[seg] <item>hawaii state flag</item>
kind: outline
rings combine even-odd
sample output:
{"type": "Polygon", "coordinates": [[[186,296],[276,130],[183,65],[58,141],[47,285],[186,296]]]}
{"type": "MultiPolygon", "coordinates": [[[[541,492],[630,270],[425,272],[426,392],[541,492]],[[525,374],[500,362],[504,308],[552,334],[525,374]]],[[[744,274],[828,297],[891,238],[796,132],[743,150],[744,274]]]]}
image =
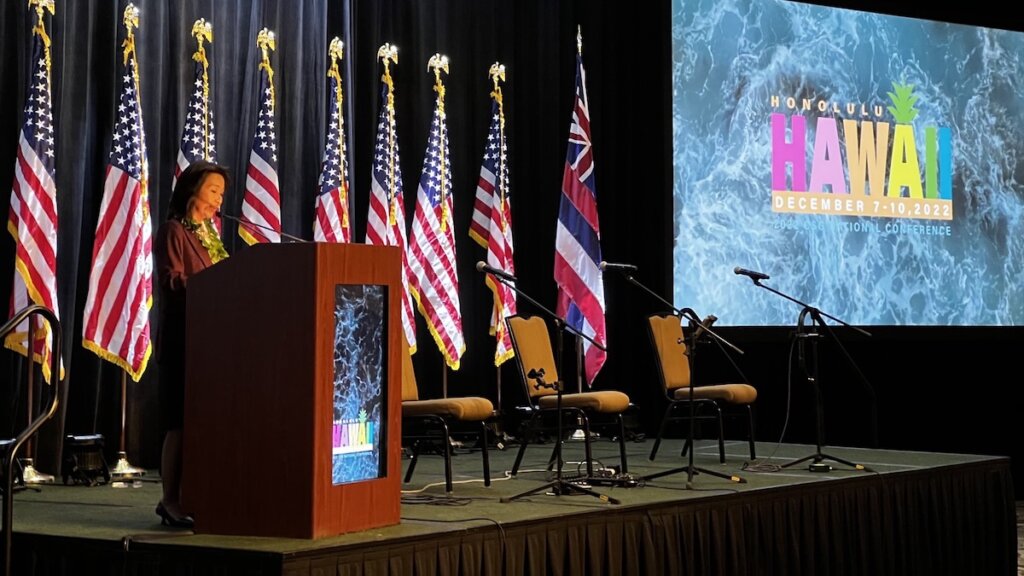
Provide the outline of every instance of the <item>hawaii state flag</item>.
{"type": "MultiPolygon", "coordinates": [[[[575,328],[604,346],[606,341],[603,277],[599,265],[602,260],[590,127],[589,110],[582,56],[577,53],[576,95],[569,135],[567,156],[563,175],[562,192],[556,234],[556,247],[554,277],[558,287],[557,313],[575,328]]],[[[605,362],[607,353],[584,339],[583,347],[585,377],[590,386],[605,362]]]]}

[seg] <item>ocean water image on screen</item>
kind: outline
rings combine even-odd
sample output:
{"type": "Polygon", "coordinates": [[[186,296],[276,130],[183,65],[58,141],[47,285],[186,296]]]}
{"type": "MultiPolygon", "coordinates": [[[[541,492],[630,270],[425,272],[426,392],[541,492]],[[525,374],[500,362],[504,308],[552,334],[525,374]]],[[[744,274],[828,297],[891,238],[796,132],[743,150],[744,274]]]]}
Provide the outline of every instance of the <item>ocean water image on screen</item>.
{"type": "Polygon", "coordinates": [[[1024,33],[853,11],[778,0],[673,0],[674,303],[719,317],[720,325],[794,325],[801,308],[733,273],[736,266],[769,274],[766,284],[848,322],[863,325],[1024,325],[1024,33]]]}
{"type": "Polygon", "coordinates": [[[335,289],[334,336],[332,441],[332,481],[334,485],[379,478],[385,474],[383,424],[385,420],[386,352],[386,325],[385,308],[387,296],[386,286],[378,285],[337,285],[335,289]]]}

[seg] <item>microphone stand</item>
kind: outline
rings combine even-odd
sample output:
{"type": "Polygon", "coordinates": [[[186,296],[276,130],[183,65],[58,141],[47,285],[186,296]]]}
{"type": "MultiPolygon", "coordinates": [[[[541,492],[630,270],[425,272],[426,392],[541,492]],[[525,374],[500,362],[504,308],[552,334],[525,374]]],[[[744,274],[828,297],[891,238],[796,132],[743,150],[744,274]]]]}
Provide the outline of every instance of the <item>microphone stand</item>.
{"type": "MultiPolygon", "coordinates": [[[[536,380],[535,388],[552,388],[556,391],[557,435],[555,454],[556,461],[555,480],[516,495],[500,498],[500,503],[506,503],[541,492],[547,492],[556,496],[578,494],[589,495],[611,504],[620,504],[620,500],[563,480],[562,436],[563,432],[562,417],[562,399],[564,384],[561,380],[551,383],[545,382],[543,370],[530,369],[525,377],[536,380]]],[[[497,274],[490,274],[493,278],[501,282],[546,315],[552,319],[559,331],[556,352],[556,365],[561,371],[563,355],[563,332],[565,331],[587,340],[602,350],[607,350],[604,346],[567,323],[564,319],[518,288],[514,282],[497,274]]]]}
{"type": "Polygon", "coordinates": [[[684,336],[686,340],[686,354],[691,376],[691,381],[688,387],[689,399],[689,425],[687,443],[689,447],[687,465],[649,475],[641,478],[644,482],[685,471],[687,475],[686,485],[688,489],[693,487],[693,478],[696,474],[703,473],[739,483],[746,483],[745,479],[737,475],[732,475],[694,466],[695,440],[695,419],[694,382],[697,344],[699,340],[697,332],[702,332],[710,336],[718,343],[724,345],[740,354],[744,353],[741,349],[719,335],[705,325],[695,311],[689,308],[678,308],[661,296],[634,278],[631,272],[622,271],[623,275],[627,281],[653,297],[672,310],[674,315],[678,316],[681,322],[684,317],[696,323],[697,327],[691,331],[688,337],[684,336]]]}
{"type": "Polygon", "coordinates": [[[260,229],[273,232],[277,234],[283,239],[293,243],[309,243],[309,240],[288,234],[282,231],[275,230],[271,227],[259,224],[243,217],[239,217],[231,215],[218,211],[217,216],[223,218],[233,221],[240,225],[252,229],[260,229]]]}
{"type": "Polygon", "coordinates": [[[871,401],[871,422],[873,443],[877,446],[877,404],[873,388],[865,376],[824,318],[830,319],[837,323],[870,337],[869,332],[826,313],[796,298],[761,283],[761,279],[752,277],[753,284],[801,306],[796,331],[793,336],[797,339],[798,355],[798,362],[813,392],[815,401],[816,441],[815,453],[782,465],[781,468],[790,467],[809,461],[808,470],[812,472],[829,472],[833,467],[824,461],[831,460],[858,470],[873,472],[870,468],[823,452],[825,428],[823,399],[820,386],[818,371],[818,340],[823,337],[818,331],[819,326],[825,329],[831,338],[838,346],[858,374],[869,393],[871,401]],[[810,319],[809,328],[804,332],[805,320],[810,319]],[[810,344],[809,351],[805,350],[805,342],[810,344]]]}

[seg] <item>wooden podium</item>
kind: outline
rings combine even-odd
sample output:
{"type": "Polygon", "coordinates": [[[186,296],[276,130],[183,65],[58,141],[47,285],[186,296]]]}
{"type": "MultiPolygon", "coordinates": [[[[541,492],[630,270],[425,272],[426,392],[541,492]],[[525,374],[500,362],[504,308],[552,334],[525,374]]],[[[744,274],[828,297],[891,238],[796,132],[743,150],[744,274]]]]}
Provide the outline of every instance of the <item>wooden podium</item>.
{"type": "Polygon", "coordinates": [[[297,243],[253,245],[189,279],[187,304],[186,387],[182,490],[184,508],[194,514],[196,533],[278,537],[319,538],[399,523],[400,503],[401,341],[401,255],[398,248],[355,244],[297,243]],[[355,286],[360,290],[371,284],[387,288],[369,288],[383,294],[377,317],[383,348],[377,359],[381,367],[379,422],[374,427],[380,435],[379,478],[336,484],[332,473],[337,439],[335,373],[336,294],[355,286]]]}

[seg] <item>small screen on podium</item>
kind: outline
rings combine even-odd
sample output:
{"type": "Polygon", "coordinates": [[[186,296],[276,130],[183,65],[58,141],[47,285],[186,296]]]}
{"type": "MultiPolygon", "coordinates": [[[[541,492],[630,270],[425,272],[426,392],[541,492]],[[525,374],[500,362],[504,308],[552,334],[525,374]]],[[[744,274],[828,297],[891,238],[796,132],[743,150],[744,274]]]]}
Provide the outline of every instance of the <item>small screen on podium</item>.
{"type": "Polygon", "coordinates": [[[337,285],[335,289],[333,368],[332,458],[332,481],[335,485],[381,478],[386,470],[384,432],[382,425],[386,420],[386,325],[387,286],[378,285],[337,285]]]}

